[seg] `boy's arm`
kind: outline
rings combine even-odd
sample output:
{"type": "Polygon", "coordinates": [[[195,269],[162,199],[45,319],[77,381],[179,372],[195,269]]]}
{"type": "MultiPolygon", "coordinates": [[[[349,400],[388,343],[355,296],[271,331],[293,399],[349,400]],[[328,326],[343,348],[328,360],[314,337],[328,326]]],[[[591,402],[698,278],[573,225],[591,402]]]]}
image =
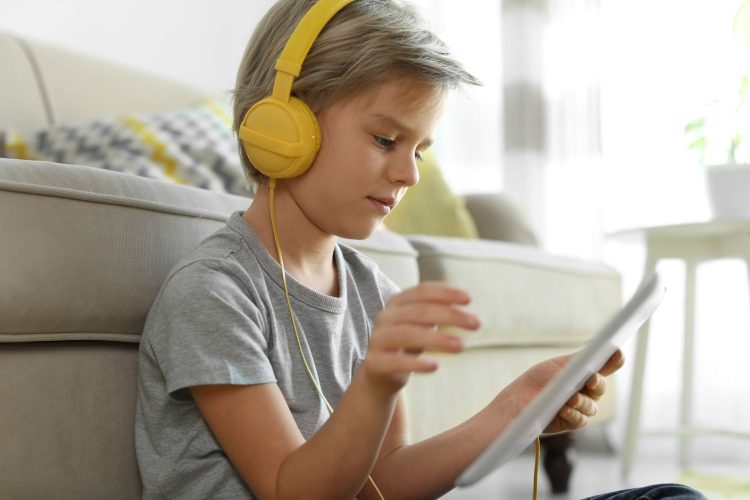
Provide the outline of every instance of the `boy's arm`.
{"type": "Polygon", "coordinates": [[[377,456],[394,408],[396,397],[366,387],[368,383],[365,377],[355,376],[349,389],[343,395],[334,415],[306,442],[300,432],[276,383],[247,386],[221,385],[192,386],[190,391],[204,418],[233,464],[255,495],[260,498],[278,499],[285,498],[354,498],[362,488],[377,456]]]}

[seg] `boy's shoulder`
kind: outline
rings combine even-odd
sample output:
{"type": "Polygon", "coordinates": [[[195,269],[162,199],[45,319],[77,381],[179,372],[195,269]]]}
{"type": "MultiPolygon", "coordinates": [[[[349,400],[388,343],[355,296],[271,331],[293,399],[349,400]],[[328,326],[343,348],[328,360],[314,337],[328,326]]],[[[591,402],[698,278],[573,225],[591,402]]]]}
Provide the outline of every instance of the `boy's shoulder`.
{"type": "Polygon", "coordinates": [[[238,265],[236,257],[242,246],[241,237],[225,226],[205,238],[189,253],[180,259],[170,271],[166,281],[168,281],[176,275],[195,274],[202,274],[212,270],[230,270],[238,265]]]}
{"type": "Polygon", "coordinates": [[[203,296],[208,291],[215,293],[243,293],[248,294],[249,290],[255,288],[252,283],[253,270],[247,268],[255,266],[243,248],[242,237],[226,225],[205,238],[191,251],[180,259],[170,270],[164,280],[157,299],[165,300],[167,296],[174,295],[182,299],[193,296],[198,297],[203,296]]]}

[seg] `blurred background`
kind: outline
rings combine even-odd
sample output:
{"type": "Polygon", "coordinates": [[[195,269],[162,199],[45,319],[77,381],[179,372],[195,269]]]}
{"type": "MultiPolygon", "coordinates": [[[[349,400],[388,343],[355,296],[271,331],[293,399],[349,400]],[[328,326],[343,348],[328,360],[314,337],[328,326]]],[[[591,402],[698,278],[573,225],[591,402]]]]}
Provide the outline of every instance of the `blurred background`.
{"type": "MultiPolygon", "coordinates": [[[[750,51],[741,0],[413,0],[455,54],[485,85],[451,95],[434,147],[443,173],[456,193],[503,192],[520,204],[547,251],[611,264],[623,275],[624,295],[632,293],[641,278],[645,252],[644,242],[620,237],[616,233],[638,227],[700,222],[711,218],[705,183],[706,166],[726,161],[726,150],[719,136],[750,132],[750,121],[743,107],[750,64],[750,51]],[[725,130],[731,121],[738,130],[725,130]]],[[[236,70],[249,36],[272,0],[212,0],[102,2],[97,0],[0,0],[0,29],[85,52],[224,94],[232,88],[236,70]]],[[[695,417],[699,424],[750,431],[750,296],[748,289],[749,273],[744,260],[724,259],[698,267],[695,417]]],[[[642,426],[649,429],[669,428],[677,423],[682,345],[684,264],[666,260],[660,267],[670,285],[670,293],[652,322],[642,426]]],[[[700,438],[697,450],[707,461],[750,473],[750,441],[700,438]]],[[[620,405],[627,405],[630,366],[619,375],[620,405]]],[[[622,423],[617,421],[608,438],[617,449],[622,435],[622,423]]],[[[734,149],[738,162],[750,160],[741,140],[734,149]]],[[[672,437],[656,438],[659,449],[672,447],[672,437]]],[[[750,184],[742,188],[750,198],[750,184]]],[[[632,357],[632,343],[625,350],[632,357]]]]}
{"type": "MultiPolygon", "coordinates": [[[[750,51],[737,43],[732,24],[741,0],[658,0],[464,0],[414,0],[416,4],[466,67],[485,84],[453,96],[443,120],[437,145],[442,168],[457,193],[504,190],[524,207],[550,251],[595,258],[602,254],[603,233],[629,227],[705,219],[708,214],[700,161],[683,127],[706,112],[708,102],[736,91],[740,76],[748,71],[750,51]]],[[[102,2],[94,0],[37,0],[26,2],[0,0],[2,29],[79,50],[221,93],[231,89],[242,52],[255,24],[273,2],[269,0],[159,1],[102,2]]]]}

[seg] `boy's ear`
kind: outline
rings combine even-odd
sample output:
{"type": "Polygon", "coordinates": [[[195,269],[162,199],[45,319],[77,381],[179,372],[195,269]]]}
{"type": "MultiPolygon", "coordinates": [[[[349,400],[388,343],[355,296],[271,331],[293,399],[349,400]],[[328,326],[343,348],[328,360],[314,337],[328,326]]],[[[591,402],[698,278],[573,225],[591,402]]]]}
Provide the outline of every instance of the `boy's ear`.
{"type": "Polygon", "coordinates": [[[251,106],[243,118],[238,134],[246,154],[257,170],[270,178],[279,179],[301,175],[312,165],[320,146],[320,131],[314,111],[301,99],[292,95],[293,81],[299,76],[305,59],[320,32],[332,17],[353,0],[318,0],[307,11],[292,32],[275,64],[276,72],[272,94],[251,106]]]}
{"type": "Polygon", "coordinates": [[[314,113],[302,100],[291,96],[287,102],[270,96],[254,104],[247,112],[240,127],[239,136],[246,154],[257,170],[270,178],[279,179],[300,176],[312,165],[320,146],[320,130],[314,113]]]}

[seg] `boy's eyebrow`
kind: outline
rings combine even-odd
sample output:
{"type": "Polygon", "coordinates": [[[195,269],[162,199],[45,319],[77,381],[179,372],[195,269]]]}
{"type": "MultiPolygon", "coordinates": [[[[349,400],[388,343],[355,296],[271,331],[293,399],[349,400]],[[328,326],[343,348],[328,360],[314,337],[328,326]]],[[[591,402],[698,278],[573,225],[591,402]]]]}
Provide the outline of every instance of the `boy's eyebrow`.
{"type": "MultiPolygon", "coordinates": [[[[406,132],[412,135],[416,135],[415,131],[401,122],[397,119],[391,116],[378,113],[370,116],[383,122],[388,125],[406,132]]],[[[425,149],[431,146],[433,141],[430,137],[421,143],[421,144],[425,149]]]]}

